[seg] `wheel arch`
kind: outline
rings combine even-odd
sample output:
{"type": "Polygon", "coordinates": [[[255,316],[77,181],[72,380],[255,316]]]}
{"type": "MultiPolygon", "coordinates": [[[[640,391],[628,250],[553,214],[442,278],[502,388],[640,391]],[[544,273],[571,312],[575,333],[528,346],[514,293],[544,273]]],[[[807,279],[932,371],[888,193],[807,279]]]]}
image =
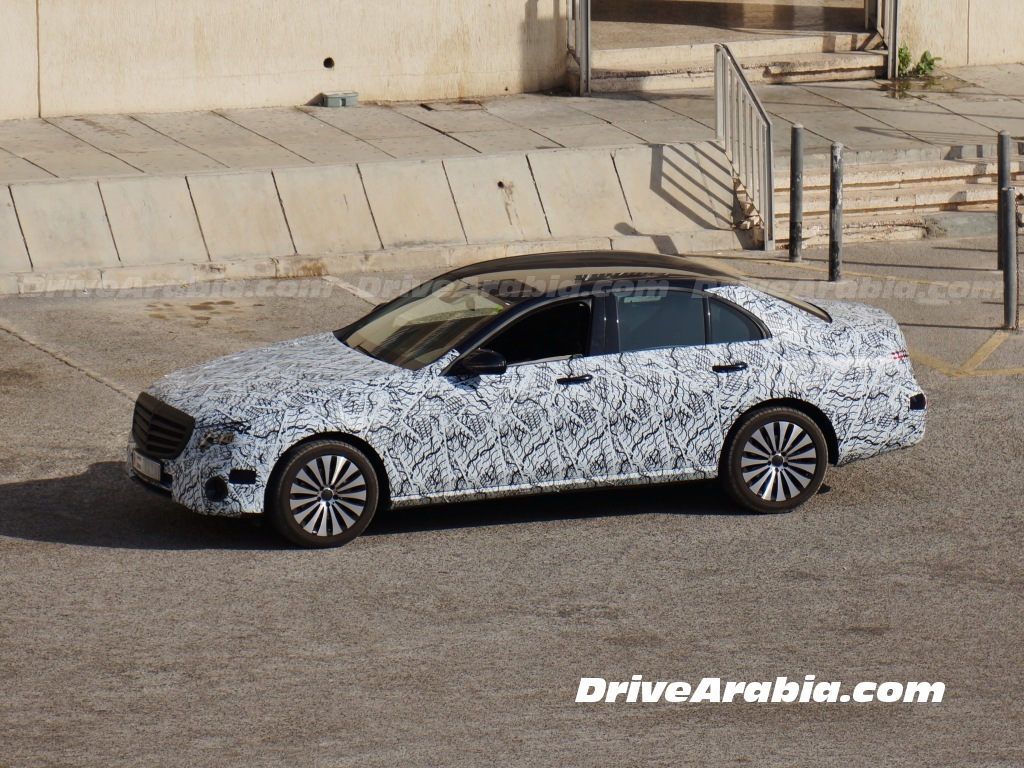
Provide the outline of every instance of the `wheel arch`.
{"type": "MultiPolygon", "coordinates": [[[[823,411],[809,402],[795,398],[778,398],[761,402],[737,415],[726,435],[723,446],[728,446],[747,416],[757,411],[775,407],[788,407],[803,413],[813,420],[821,430],[828,448],[828,463],[836,466],[839,456],[839,447],[837,435],[831,422],[823,411]]],[[[720,461],[724,460],[725,450],[723,449],[720,461]]]]}
{"type": "Polygon", "coordinates": [[[335,440],[349,444],[363,452],[370,461],[377,473],[380,486],[377,511],[386,510],[390,505],[390,481],[384,463],[374,448],[363,439],[349,433],[341,432],[319,432],[307,436],[297,441],[281,454],[276,461],[267,482],[264,494],[264,506],[266,510],[267,496],[275,487],[277,478],[288,456],[310,442],[321,440],[335,440]]]}

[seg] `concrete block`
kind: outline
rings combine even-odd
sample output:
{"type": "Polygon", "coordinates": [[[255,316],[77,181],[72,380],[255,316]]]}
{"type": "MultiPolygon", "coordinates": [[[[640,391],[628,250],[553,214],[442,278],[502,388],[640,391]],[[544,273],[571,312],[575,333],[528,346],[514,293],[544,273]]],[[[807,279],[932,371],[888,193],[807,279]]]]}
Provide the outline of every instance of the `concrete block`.
{"type": "Polygon", "coordinates": [[[191,264],[163,264],[161,265],[141,265],[110,268],[102,270],[101,277],[101,287],[106,290],[121,290],[156,286],[185,285],[192,281],[194,269],[191,264]]]}
{"type": "Polygon", "coordinates": [[[120,265],[119,259],[111,235],[99,189],[95,182],[69,181],[63,182],[17,185],[10,187],[34,270],[44,272],[83,268],[95,268],[120,265]]]}
{"type": "Polygon", "coordinates": [[[585,149],[581,150],[543,150],[529,153],[528,157],[553,238],[567,238],[598,235],[610,237],[635,232],[609,150],[585,149]]]}
{"type": "Polygon", "coordinates": [[[100,269],[82,269],[80,270],[67,270],[39,273],[23,273],[18,276],[19,285],[17,290],[21,294],[71,294],[89,291],[98,290],[102,287],[102,279],[100,269]]]}
{"type": "Polygon", "coordinates": [[[357,168],[353,166],[319,166],[311,168],[298,168],[275,171],[274,176],[297,253],[305,255],[318,255],[335,252],[343,253],[379,249],[381,245],[357,168]]]}
{"type": "Polygon", "coordinates": [[[997,233],[997,216],[990,212],[971,212],[950,211],[936,213],[923,218],[928,238],[958,238],[992,236],[997,233]]]}
{"type": "Polygon", "coordinates": [[[186,180],[181,177],[142,177],[100,181],[100,187],[110,226],[122,265],[129,266],[183,262],[193,263],[206,261],[208,256],[186,180]]]}
{"type": "Polygon", "coordinates": [[[444,160],[444,166],[467,239],[471,243],[501,242],[543,239],[550,235],[547,223],[525,154],[444,160]]]}
{"type": "Polygon", "coordinates": [[[544,253],[561,252],[596,251],[606,251],[610,249],[610,239],[606,237],[595,237],[560,240],[552,240],[512,243],[506,244],[506,256],[544,253]]]}
{"type": "Polygon", "coordinates": [[[9,188],[0,186],[0,274],[22,272],[31,270],[31,266],[9,188]]]}
{"type": "Polygon", "coordinates": [[[0,296],[5,295],[13,295],[19,293],[19,279],[17,275],[12,274],[0,275],[0,296]]]}
{"type": "Polygon", "coordinates": [[[503,258],[507,255],[507,245],[502,243],[479,245],[475,244],[463,246],[451,246],[449,258],[450,267],[455,268],[481,262],[485,262],[503,258]]]}
{"type": "Polygon", "coordinates": [[[276,259],[276,276],[280,278],[290,278],[317,277],[327,274],[327,267],[323,257],[290,256],[276,259]]]}
{"type": "Polygon", "coordinates": [[[240,260],[229,260],[199,264],[193,266],[193,278],[198,281],[226,279],[254,279],[275,278],[277,274],[277,263],[275,259],[269,258],[252,258],[240,260]]]}
{"type": "Polygon", "coordinates": [[[438,160],[361,164],[360,168],[368,200],[384,248],[390,248],[425,245],[464,243],[465,237],[442,163],[438,160]]]}
{"type": "Polygon", "coordinates": [[[434,270],[439,273],[447,270],[450,266],[451,248],[442,246],[433,248],[404,248],[387,250],[380,252],[366,254],[362,266],[362,271],[434,270]]]}
{"type": "Polygon", "coordinates": [[[614,160],[636,231],[647,236],[729,226],[733,207],[732,179],[725,156],[711,141],[692,144],[662,145],[626,148],[614,151],[614,160]]]}
{"type": "Polygon", "coordinates": [[[188,182],[211,260],[218,261],[289,255],[295,252],[271,172],[251,171],[242,173],[199,175],[188,176],[188,182]]]}

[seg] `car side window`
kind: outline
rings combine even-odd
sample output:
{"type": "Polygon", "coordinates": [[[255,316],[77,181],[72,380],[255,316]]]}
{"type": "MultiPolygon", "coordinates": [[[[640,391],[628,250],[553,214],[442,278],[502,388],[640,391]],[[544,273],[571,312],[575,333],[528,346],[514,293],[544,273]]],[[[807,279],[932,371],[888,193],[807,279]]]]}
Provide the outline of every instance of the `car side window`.
{"type": "Polygon", "coordinates": [[[710,336],[709,343],[732,343],[761,340],[765,337],[762,329],[748,316],[736,308],[712,297],[709,301],[710,327],[710,336]]]}
{"type": "Polygon", "coordinates": [[[701,295],[685,290],[662,290],[615,294],[615,301],[620,353],[668,347],[702,345],[706,343],[704,301],[701,295]]]}
{"type": "Polygon", "coordinates": [[[571,301],[540,308],[528,314],[481,345],[504,356],[509,365],[519,364],[586,354],[588,350],[591,325],[591,308],[588,301],[571,301]]]}

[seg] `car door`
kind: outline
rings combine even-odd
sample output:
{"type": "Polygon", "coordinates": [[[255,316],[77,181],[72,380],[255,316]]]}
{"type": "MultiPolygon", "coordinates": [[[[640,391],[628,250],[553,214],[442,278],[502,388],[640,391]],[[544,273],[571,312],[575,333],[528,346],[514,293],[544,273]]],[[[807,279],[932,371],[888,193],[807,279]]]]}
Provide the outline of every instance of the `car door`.
{"type": "Polygon", "coordinates": [[[576,477],[574,450],[565,448],[561,442],[569,425],[570,402],[579,395],[574,391],[576,360],[589,353],[593,321],[591,300],[577,299],[548,303],[522,315],[475,346],[495,350],[504,356],[509,366],[501,375],[470,375],[455,364],[447,375],[438,376],[431,397],[444,443],[441,457],[446,473],[437,479],[439,492],[461,495],[507,487],[531,486],[542,487],[576,477]]]}

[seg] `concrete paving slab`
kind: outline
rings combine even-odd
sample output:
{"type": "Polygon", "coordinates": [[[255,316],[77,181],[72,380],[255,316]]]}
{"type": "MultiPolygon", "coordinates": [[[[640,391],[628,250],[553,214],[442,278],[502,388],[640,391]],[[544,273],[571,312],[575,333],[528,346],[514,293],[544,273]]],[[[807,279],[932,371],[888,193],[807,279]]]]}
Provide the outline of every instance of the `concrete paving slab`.
{"type": "Polygon", "coordinates": [[[5,186],[0,186],[0,274],[6,274],[30,271],[32,267],[28,254],[9,188],[5,186]]]}
{"type": "Polygon", "coordinates": [[[534,149],[553,148],[563,146],[537,132],[524,128],[514,126],[507,130],[454,133],[451,136],[480,153],[487,154],[528,151],[534,149]]]}
{"type": "Polygon", "coordinates": [[[807,93],[832,103],[834,108],[836,104],[851,109],[904,109],[913,111],[923,106],[917,91],[901,91],[893,89],[887,82],[881,81],[868,80],[859,81],[808,83],[801,86],[807,93]]]}
{"type": "Polygon", "coordinates": [[[285,255],[295,252],[273,178],[270,172],[246,172],[189,176],[188,183],[210,257],[214,261],[285,255]]]}
{"type": "Polygon", "coordinates": [[[126,266],[150,265],[184,262],[192,263],[206,261],[208,256],[187,182],[184,177],[171,177],[151,176],[135,179],[105,180],[100,181],[100,189],[111,230],[122,264],[126,266]]]}
{"type": "Polygon", "coordinates": [[[388,155],[380,150],[330,124],[318,119],[298,108],[219,110],[218,114],[235,123],[315,164],[348,163],[389,159],[388,155]]]}
{"type": "Polygon", "coordinates": [[[215,160],[232,169],[284,167],[308,164],[308,161],[279,145],[213,112],[188,112],[184,113],[158,113],[134,115],[136,119],[158,132],[215,160]]]}
{"type": "Polygon", "coordinates": [[[368,139],[369,143],[396,159],[403,160],[434,159],[439,158],[472,155],[478,154],[474,149],[448,136],[434,132],[423,136],[396,138],[382,138],[368,139]]]}
{"type": "Polygon", "coordinates": [[[787,113],[786,119],[793,122],[802,122],[807,130],[831,141],[839,141],[852,150],[887,148],[915,148],[929,144],[860,112],[839,109],[830,112],[787,113]]]}
{"type": "Polygon", "coordinates": [[[971,67],[957,69],[955,73],[957,77],[1002,95],[1018,97],[1024,97],[1024,64],[1008,64],[1006,65],[971,67]]]}
{"type": "Polygon", "coordinates": [[[353,252],[377,250],[381,245],[358,170],[354,165],[277,170],[274,174],[278,191],[298,254],[317,255],[334,252],[353,252]]]}
{"type": "Polygon", "coordinates": [[[546,239],[550,234],[531,171],[525,155],[502,155],[498,156],[446,160],[444,164],[451,189],[467,239],[471,243],[502,242],[546,239]]]}
{"type": "Polygon", "coordinates": [[[0,148],[11,154],[25,159],[55,176],[65,178],[86,178],[136,175],[140,173],[138,169],[43,120],[22,120],[0,121],[0,148]]]}
{"type": "Polygon", "coordinates": [[[68,133],[146,173],[161,174],[187,173],[225,168],[223,164],[156,131],[128,115],[92,115],[86,116],[48,118],[48,122],[68,133]]]}
{"type": "Polygon", "coordinates": [[[994,140],[993,133],[978,121],[949,112],[925,103],[918,110],[866,108],[859,110],[861,114],[876,120],[925,142],[941,146],[984,143],[994,140]]]}
{"type": "Polygon", "coordinates": [[[707,228],[730,228],[734,197],[730,176],[728,186],[722,184],[723,175],[721,170],[706,169],[715,161],[724,166],[725,156],[716,145],[706,143],[701,145],[688,144],[672,146],[638,147],[615,150],[613,155],[615,166],[631,214],[634,228],[641,234],[657,235],[707,228]]]}
{"type": "Polygon", "coordinates": [[[675,118],[672,111],[638,94],[602,94],[589,97],[567,97],[567,103],[577,109],[614,124],[619,121],[658,120],[675,118]]]}
{"type": "Polygon", "coordinates": [[[633,144],[643,143],[643,139],[617,126],[602,122],[598,124],[590,125],[557,126],[537,128],[537,132],[563,147],[613,146],[625,146],[633,144]]]}
{"type": "Polygon", "coordinates": [[[465,242],[465,236],[442,163],[436,160],[364,164],[360,168],[367,197],[383,246],[388,248],[465,242]]]}
{"type": "Polygon", "coordinates": [[[567,101],[557,97],[532,94],[524,94],[505,98],[484,100],[484,105],[488,112],[498,116],[507,121],[526,128],[539,129],[554,127],[589,125],[599,125],[605,122],[599,118],[575,108],[567,101]]]}
{"type": "Polygon", "coordinates": [[[27,181],[38,181],[55,178],[55,176],[27,160],[0,149],[0,184],[6,184],[27,181]]]}
{"type": "Polygon", "coordinates": [[[777,85],[753,84],[752,87],[764,106],[770,111],[777,109],[794,108],[804,112],[815,110],[829,110],[835,108],[835,101],[813,92],[801,85],[793,85],[781,84],[777,85]]]}
{"type": "Polygon", "coordinates": [[[609,151],[594,149],[574,149],[570,150],[552,150],[532,152],[528,156],[552,236],[556,238],[629,235],[636,233],[609,151]]]}
{"type": "Polygon", "coordinates": [[[314,107],[304,107],[300,109],[310,115],[363,140],[376,139],[392,139],[430,136],[437,133],[433,129],[388,107],[375,105],[359,105],[351,107],[334,108],[314,107]]]}
{"type": "Polygon", "coordinates": [[[116,266],[120,264],[97,183],[84,181],[67,181],[17,185],[10,188],[34,270],[49,271],[116,266]]]}
{"type": "Polygon", "coordinates": [[[654,92],[641,94],[644,99],[662,108],[684,116],[713,128],[715,127],[717,113],[713,90],[703,89],[685,89],[676,91],[654,92]]]}
{"type": "Polygon", "coordinates": [[[675,119],[648,121],[620,121],[616,123],[617,127],[637,137],[650,144],[672,144],[684,142],[711,140],[715,138],[715,130],[695,120],[680,117],[675,119]]]}
{"type": "Polygon", "coordinates": [[[489,113],[483,106],[473,104],[473,108],[435,109],[419,104],[395,105],[394,110],[399,113],[441,132],[451,134],[467,132],[508,130],[515,126],[511,123],[494,114],[489,113]]]}

